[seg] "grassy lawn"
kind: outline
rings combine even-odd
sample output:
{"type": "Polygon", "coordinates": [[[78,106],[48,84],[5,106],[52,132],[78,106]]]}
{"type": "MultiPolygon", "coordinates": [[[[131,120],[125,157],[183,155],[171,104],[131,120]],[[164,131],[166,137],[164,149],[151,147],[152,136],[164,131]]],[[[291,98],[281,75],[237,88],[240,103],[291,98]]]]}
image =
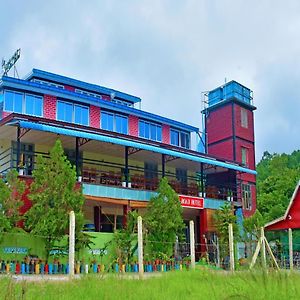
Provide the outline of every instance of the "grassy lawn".
{"type": "Polygon", "coordinates": [[[267,274],[259,272],[238,272],[233,274],[222,272],[197,270],[193,272],[186,271],[165,273],[158,277],[149,278],[145,280],[136,280],[118,276],[108,276],[104,278],[94,275],[87,276],[79,279],[68,282],[17,282],[4,278],[0,280],[0,299],[7,299],[11,300],[16,299],[69,299],[73,300],[78,299],[164,299],[209,299],[207,300],[217,299],[300,299],[300,274],[279,273],[271,272],[267,274]]]}

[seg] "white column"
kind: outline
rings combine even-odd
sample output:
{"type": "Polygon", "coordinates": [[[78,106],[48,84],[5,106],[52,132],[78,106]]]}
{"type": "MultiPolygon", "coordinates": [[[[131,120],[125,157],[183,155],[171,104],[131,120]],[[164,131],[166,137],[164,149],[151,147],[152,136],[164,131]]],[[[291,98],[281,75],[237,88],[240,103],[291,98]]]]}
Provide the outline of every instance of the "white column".
{"type": "Polygon", "coordinates": [[[194,227],[194,222],[192,219],[189,223],[190,235],[190,245],[191,261],[191,269],[195,269],[195,244],[194,227]]]}
{"type": "Polygon", "coordinates": [[[290,270],[293,270],[293,241],[292,230],[290,227],[288,230],[289,247],[289,258],[290,266],[290,270]]]}
{"type": "Polygon", "coordinates": [[[228,227],[229,237],[229,248],[230,264],[230,270],[233,271],[234,271],[234,248],[233,231],[233,227],[231,223],[230,223],[228,227]]]}
{"type": "Polygon", "coordinates": [[[72,278],[74,275],[74,271],[75,253],[75,216],[74,211],[71,211],[69,215],[69,274],[72,278]]]}
{"type": "Polygon", "coordinates": [[[138,216],[138,254],[139,272],[139,277],[142,278],[143,276],[144,271],[143,260],[143,240],[142,223],[142,217],[140,216],[138,216]]]}
{"type": "Polygon", "coordinates": [[[264,229],[265,228],[261,227],[261,241],[262,259],[263,267],[265,270],[267,266],[266,257],[266,247],[265,240],[264,229]]]}

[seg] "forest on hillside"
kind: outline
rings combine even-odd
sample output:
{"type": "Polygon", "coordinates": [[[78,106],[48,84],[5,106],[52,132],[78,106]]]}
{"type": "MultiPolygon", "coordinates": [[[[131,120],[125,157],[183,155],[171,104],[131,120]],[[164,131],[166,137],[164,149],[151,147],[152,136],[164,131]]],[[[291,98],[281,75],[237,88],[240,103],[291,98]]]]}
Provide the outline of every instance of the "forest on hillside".
{"type": "Polygon", "coordinates": [[[270,154],[268,151],[264,152],[262,159],[257,165],[257,208],[266,223],[283,215],[285,212],[297,183],[300,179],[300,149],[290,154],[270,154]]]}

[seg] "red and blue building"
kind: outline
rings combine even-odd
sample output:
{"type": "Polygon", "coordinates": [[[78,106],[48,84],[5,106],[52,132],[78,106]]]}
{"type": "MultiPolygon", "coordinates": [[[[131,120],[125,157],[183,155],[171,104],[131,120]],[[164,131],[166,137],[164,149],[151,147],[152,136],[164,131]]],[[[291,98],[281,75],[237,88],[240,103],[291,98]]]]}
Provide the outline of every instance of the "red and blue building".
{"type": "MultiPolygon", "coordinates": [[[[2,76],[0,84],[0,171],[3,175],[12,168],[18,169],[21,177],[30,184],[38,153],[46,157],[57,138],[61,140],[67,156],[74,165],[85,197],[84,212],[88,229],[100,232],[111,232],[125,225],[128,211],[134,209],[143,214],[150,199],[155,194],[159,181],[162,177],[167,177],[170,184],[179,195],[184,211],[185,221],[194,220],[196,227],[196,243],[203,243],[204,236],[212,240],[214,236],[213,213],[226,202],[230,202],[240,218],[252,215],[256,207],[254,135],[252,93],[249,89],[234,81],[228,83],[207,93],[207,105],[203,112],[205,127],[204,133],[199,133],[199,128],[139,109],[141,98],[112,89],[39,70],[33,69],[31,73],[23,79],[2,76]],[[198,144],[202,142],[206,145],[200,153],[198,144]]],[[[25,195],[23,213],[31,206],[30,202],[25,195]]]]}

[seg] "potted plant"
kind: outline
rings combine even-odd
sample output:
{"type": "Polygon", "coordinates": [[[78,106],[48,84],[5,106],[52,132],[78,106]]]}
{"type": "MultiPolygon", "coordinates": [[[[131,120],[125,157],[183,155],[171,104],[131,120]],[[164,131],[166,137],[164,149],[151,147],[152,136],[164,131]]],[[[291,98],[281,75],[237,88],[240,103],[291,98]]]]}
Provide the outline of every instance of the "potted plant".
{"type": "Polygon", "coordinates": [[[233,193],[231,189],[228,189],[227,194],[227,201],[233,201],[233,193]]]}
{"type": "Polygon", "coordinates": [[[79,168],[78,171],[78,182],[82,182],[82,177],[81,168],[79,168]]]}
{"type": "Polygon", "coordinates": [[[122,187],[126,187],[126,178],[125,174],[123,174],[121,179],[122,183],[122,187]]]}

